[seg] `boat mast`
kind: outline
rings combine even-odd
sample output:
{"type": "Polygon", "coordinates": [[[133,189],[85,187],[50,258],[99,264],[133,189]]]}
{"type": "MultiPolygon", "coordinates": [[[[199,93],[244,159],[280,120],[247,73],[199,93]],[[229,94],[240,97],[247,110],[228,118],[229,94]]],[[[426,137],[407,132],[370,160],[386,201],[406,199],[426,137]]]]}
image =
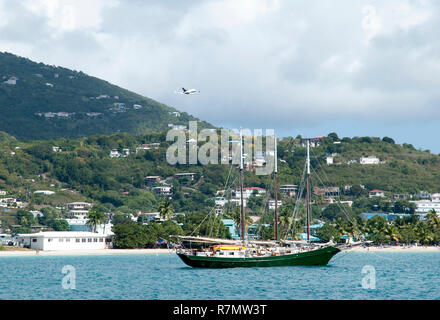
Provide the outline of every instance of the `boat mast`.
{"type": "Polygon", "coordinates": [[[310,239],[310,214],[311,216],[310,207],[311,200],[310,179],[310,139],[307,139],[307,169],[306,182],[306,186],[307,196],[306,194],[307,202],[306,210],[307,214],[306,218],[307,220],[307,240],[309,243],[310,239]]]}
{"type": "Polygon", "coordinates": [[[242,130],[240,127],[240,184],[241,204],[241,238],[244,243],[245,239],[245,217],[244,208],[243,189],[244,180],[243,175],[243,147],[242,143],[243,139],[242,130]]]}
{"type": "Polygon", "coordinates": [[[278,220],[278,178],[277,157],[277,139],[275,135],[274,136],[274,157],[275,161],[274,176],[274,188],[275,208],[275,213],[274,217],[275,221],[274,220],[275,234],[275,241],[279,241],[278,220]]]}

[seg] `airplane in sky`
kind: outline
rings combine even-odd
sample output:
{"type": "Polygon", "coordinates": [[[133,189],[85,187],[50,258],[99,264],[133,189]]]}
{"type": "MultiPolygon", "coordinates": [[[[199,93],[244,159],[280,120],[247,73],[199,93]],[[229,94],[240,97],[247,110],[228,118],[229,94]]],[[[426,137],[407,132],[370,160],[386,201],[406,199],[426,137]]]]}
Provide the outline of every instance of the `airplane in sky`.
{"type": "Polygon", "coordinates": [[[196,94],[194,93],[199,93],[200,91],[195,90],[197,89],[188,89],[188,90],[184,88],[182,88],[182,91],[176,93],[178,93],[187,95],[196,94]]]}

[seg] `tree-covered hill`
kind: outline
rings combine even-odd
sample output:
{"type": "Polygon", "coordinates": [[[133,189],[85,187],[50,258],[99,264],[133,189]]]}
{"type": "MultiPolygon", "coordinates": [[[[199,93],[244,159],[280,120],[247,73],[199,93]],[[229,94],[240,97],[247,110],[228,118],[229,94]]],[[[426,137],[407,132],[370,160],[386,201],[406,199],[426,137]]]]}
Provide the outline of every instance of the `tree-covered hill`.
{"type": "MultiPolygon", "coordinates": [[[[123,133],[111,135],[96,135],[79,139],[60,139],[25,142],[16,139],[5,133],[0,134],[0,189],[6,190],[18,198],[28,197],[26,193],[39,189],[69,188],[79,191],[83,197],[129,211],[142,210],[154,210],[156,203],[146,183],[145,176],[171,177],[178,172],[195,172],[195,180],[189,184],[174,181],[177,193],[173,199],[176,209],[186,211],[205,211],[204,204],[215,195],[217,190],[225,189],[226,180],[237,182],[238,170],[231,170],[230,165],[169,165],[166,160],[166,151],[171,142],[165,142],[166,131],[135,135],[123,133]],[[111,159],[109,154],[115,148],[122,153],[123,149],[128,149],[132,152],[128,157],[111,159]],[[142,144],[160,143],[160,147],[135,152],[136,148],[142,144]],[[61,148],[60,152],[53,151],[54,146],[61,148]]],[[[440,192],[440,157],[425,151],[420,151],[407,144],[401,145],[370,137],[335,139],[330,136],[322,139],[319,147],[311,148],[312,168],[312,185],[318,187],[333,186],[339,187],[342,195],[344,186],[364,186],[365,190],[380,189],[390,193],[406,193],[415,194],[423,190],[434,192],[440,192]],[[364,165],[350,161],[358,159],[364,155],[376,155],[383,163],[373,165],[364,165]],[[337,154],[335,164],[327,165],[325,157],[330,154],[337,154]]],[[[305,161],[305,148],[299,144],[300,139],[286,138],[279,141],[279,184],[300,184],[305,161]]],[[[245,186],[273,188],[273,179],[269,176],[257,176],[252,170],[245,173],[245,186]]],[[[354,200],[362,194],[349,193],[344,196],[354,200]]]]}
{"type": "MultiPolygon", "coordinates": [[[[166,130],[169,124],[182,125],[188,125],[188,120],[198,120],[184,112],[180,113],[175,109],[86,74],[60,67],[46,65],[39,63],[7,53],[0,53],[0,130],[8,133],[17,138],[26,140],[60,138],[75,138],[99,134],[110,134],[120,132],[139,134],[149,131],[166,130]]],[[[200,127],[213,127],[205,122],[199,122],[200,127]]]]}
{"type": "MultiPolygon", "coordinates": [[[[123,215],[157,211],[163,197],[155,194],[151,187],[165,183],[172,186],[171,204],[175,212],[185,213],[187,218],[183,225],[184,232],[191,233],[202,220],[209,224],[211,220],[205,218],[215,206],[213,199],[219,190],[238,188],[238,167],[229,165],[169,165],[166,160],[166,151],[171,142],[166,142],[166,131],[134,135],[123,133],[108,135],[97,135],[75,139],[60,138],[44,140],[22,141],[0,132],[0,189],[6,193],[2,197],[14,198],[25,203],[25,210],[50,210],[61,211],[67,202],[82,201],[90,202],[108,212],[123,215]],[[124,149],[130,149],[130,155],[118,158],[110,158],[110,151],[115,149],[122,153],[124,149]],[[190,172],[195,174],[194,180],[176,178],[175,173],[190,172]],[[146,181],[146,176],[161,176],[163,181],[152,185],[146,181]],[[35,194],[36,189],[55,191],[53,195],[35,194]],[[135,150],[142,145],[150,145],[149,150],[135,150]]],[[[401,213],[414,208],[407,200],[395,200],[393,194],[416,194],[423,190],[433,193],[440,191],[440,157],[427,151],[417,150],[410,144],[397,145],[389,138],[356,137],[339,139],[334,133],[320,139],[320,145],[311,149],[312,187],[339,187],[340,193],[339,200],[352,200],[354,206],[343,209],[337,204],[327,204],[319,194],[312,195],[312,218],[327,221],[351,218],[360,219],[360,212],[380,211],[401,213]],[[364,165],[357,162],[360,157],[373,155],[381,159],[379,164],[364,165]],[[387,193],[385,198],[368,198],[368,190],[381,189],[387,193]],[[334,164],[327,165],[326,158],[333,154],[334,164]],[[352,186],[347,191],[344,186],[352,186]]],[[[300,185],[305,161],[306,148],[302,145],[300,137],[294,138],[283,138],[278,143],[279,165],[279,185],[288,184],[300,185]]],[[[260,215],[262,225],[272,225],[261,229],[265,238],[273,237],[273,210],[268,210],[265,200],[273,198],[273,176],[258,176],[252,171],[246,171],[244,175],[245,187],[262,187],[269,191],[267,196],[261,197],[253,196],[248,200],[246,215],[260,215]]],[[[279,193],[283,204],[280,208],[280,216],[283,220],[284,230],[294,210],[296,199],[279,193]]],[[[5,227],[20,223],[16,213],[0,210],[0,222],[5,227]]],[[[225,208],[221,217],[235,219],[237,208],[232,204],[225,208]]],[[[304,221],[305,209],[301,204],[300,216],[304,221]]]]}

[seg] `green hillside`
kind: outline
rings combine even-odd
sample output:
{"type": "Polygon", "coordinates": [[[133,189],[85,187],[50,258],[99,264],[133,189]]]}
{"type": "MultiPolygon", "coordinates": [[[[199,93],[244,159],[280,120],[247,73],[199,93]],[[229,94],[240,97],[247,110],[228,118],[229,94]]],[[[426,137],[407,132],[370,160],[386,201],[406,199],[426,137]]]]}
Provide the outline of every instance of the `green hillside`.
{"type": "MultiPolygon", "coordinates": [[[[148,98],[134,93],[83,73],[60,67],[51,66],[39,63],[7,53],[0,53],[0,111],[2,115],[0,119],[0,130],[8,133],[20,139],[48,139],[61,137],[68,138],[75,138],[97,134],[110,134],[120,132],[139,134],[149,131],[166,130],[170,123],[178,125],[188,125],[188,120],[198,120],[186,113],[174,114],[177,110],[148,98]]],[[[213,127],[205,122],[199,122],[200,127],[213,127]]]]}
{"type": "MultiPolygon", "coordinates": [[[[232,204],[225,207],[223,214],[214,219],[205,219],[215,206],[213,200],[218,190],[238,188],[238,171],[236,166],[226,165],[169,165],[166,160],[166,150],[171,143],[165,141],[166,131],[134,135],[123,133],[108,135],[98,135],[77,139],[67,139],[63,138],[38,141],[23,142],[5,133],[0,133],[0,189],[6,193],[1,198],[15,198],[25,206],[16,212],[12,209],[0,209],[0,222],[4,228],[19,224],[27,226],[37,223],[28,210],[44,210],[58,217],[66,218],[64,209],[67,202],[87,201],[107,212],[114,214],[118,223],[126,224],[129,212],[137,216],[138,212],[156,212],[164,197],[155,194],[151,187],[162,183],[150,184],[146,180],[146,176],[162,176],[162,182],[172,185],[172,198],[170,203],[175,212],[185,213],[186,217],[178,219],[183,233],[189,234],[203,221],[203,226],[198,229],[199,234],[212,235],[214,222],[221,218],[237,219],[237,208],[232,204]],[[110,158],[110,150],[117,150],[122,154],[124,149],[130,149],[130,155],[118,158],[110,158]],[[194,180],[178,178],[174,174],[184,172],[194,173],[194,180]],[[49,190],[56,193],[51,195],[35,194],[36,190],[49,190]],[[142,145],[152,145],[149,150],[135,150],[142,145]],[[20,215],[27,215],[24,221],[20,215]]],[[[329,228],[323,239],[345,233],[355,219],[361,227],[360,213],[376,211],[400,213],[414,213],[415,206],[406,199],[394,199],[396,194],[411,194],[415,200],[422,189],[432,193],[440,191],[440,157],[427,151],[416,150],[411,144],[398,145],[390,138],[355,137],[339,139],[334,133],[320,139],[320,145],[311,149],[312,187],[339,187],[340,193],[339,200],[353,201],[351,206],[324,203],[324,198],[318,194],[313,194],[312,219],[337,224],[339,232],[329,228]],[[377,164],[366,165],[352,161],[373,154],[382,161],[377,164]],[[368,198],[368,192],[373,189],[382,189],[386,196],[382,198],[368,198]],[[334,164],[327,165],[326,157],[334,153],[334,164]],[[347,185],[352,188],[344,191],[347,185]]],[[[283,138],[278,143],[279,163],[279,184],[300,184],[304,166],[306,149],[298,138],[283,138]]],[[[262,187],[270,191],[266,197],[250,196],[245,214],[261,217],[259,228],[263,238],[271,238],[273,234],[273,210],[268,210],[265,200],[273,198],[273,176],[258,176],[252,171],[245,171],[245,187],[262,187]]],[[[295,207],[296,198],[279,194],[283,204],[280,208],[280,231],[285,234],[295,207]]],[[[295,224],[296,232],[300,231],[305,220],[305,209],[301,203],[299,213],[299,221],[295,224]]],[[[421,237],[414,235],[404,241],[410,242],[421,237]]],[[[380,242],[388,241],[386,237],[373,239],[380,242]]],[[[29,228],[13,230],[23,232],[30,232],[29,228]]],[[[420,226],[412,220],[417,232],[420,226]]],[[[175,230],[167,234],[178,234],[175,230]]],[[[424,244],[432,241],[424,239],[424,244]]]]}

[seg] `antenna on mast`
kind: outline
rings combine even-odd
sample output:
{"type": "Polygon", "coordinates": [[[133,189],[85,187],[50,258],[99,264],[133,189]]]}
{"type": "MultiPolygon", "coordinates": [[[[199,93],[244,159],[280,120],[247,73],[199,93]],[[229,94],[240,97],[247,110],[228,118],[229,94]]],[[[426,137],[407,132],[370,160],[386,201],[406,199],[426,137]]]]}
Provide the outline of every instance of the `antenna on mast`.
{"type": "Polygon", "coordinates": [[[245,239],[245,217],[244,209],[243,188],[244,181],[243,174],[243,139],[242,128],[240,128],[240,184],[241,204],[241,238],[244,243],[245,239]]]}

